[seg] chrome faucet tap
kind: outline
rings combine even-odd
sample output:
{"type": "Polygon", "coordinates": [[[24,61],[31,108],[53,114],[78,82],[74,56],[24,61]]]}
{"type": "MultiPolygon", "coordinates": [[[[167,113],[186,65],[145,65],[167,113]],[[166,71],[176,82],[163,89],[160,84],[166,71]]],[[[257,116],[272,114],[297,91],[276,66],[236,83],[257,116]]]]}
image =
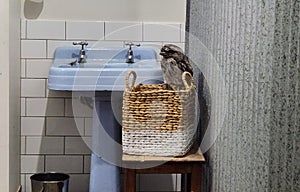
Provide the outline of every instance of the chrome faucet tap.
{"type": "Polygon", "coordinates": [[[79,64],[86,63],[86,55],[85,46],[86,46],[89,44],[85,41],[80,41],[78,42],[73,42],[73,45],[81,45],[81,49],[79,53],[79,57],[77,61],[79,64]]]}
{"type": "Polygon", "coordinates": [[[126,63],[134,63],[134,56],[133,52],[132,47],[133,46],[139,47],[141,45],[139,44],[135,44],[131,42],[129,43],[124,44],[127,46],[129,46],[129,48],[127,54],[126,63]]]}

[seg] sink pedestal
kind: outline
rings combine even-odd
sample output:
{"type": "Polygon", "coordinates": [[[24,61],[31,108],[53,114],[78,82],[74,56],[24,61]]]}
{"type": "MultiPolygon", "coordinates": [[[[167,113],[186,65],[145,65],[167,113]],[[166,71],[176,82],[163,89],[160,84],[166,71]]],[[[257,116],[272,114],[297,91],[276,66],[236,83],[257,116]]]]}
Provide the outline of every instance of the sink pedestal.
{"type": "Polygon", "coordinates": [[[114,111],[121,111],[120,107],[122,106],[122,96],[120,99],[122,92],[114,94],[113,102],[116,104],[112,106],[111,98],[107,98],[108,94],[111,95],[111,92],[98,92],[95,98],[93,114],[93,130],[92,153],[91,164],[90,187],[90,192],[97,192],[101,191],[118,192],[120,191],[120,168],[116,165],[121,165],[122,152],[121,143],[121,126],[116,119],[120,118],[119,114],[114,114],[114,111]],[[116,107],[119,109],[114,110],[112,109],[116,107]],[[102,97],[101,93],[106,93],[102,97]]]}
{"type": "Polygon", "coordinates": [[[108,163],[96,155],[96,154],[92,153],[91,160],[91,164],[90,183],[90,187],[89,191],[92,192],[99,192],[104,191],[119,192],[120,190],[120,173],[119,168],[115,166],[108,163]]]}

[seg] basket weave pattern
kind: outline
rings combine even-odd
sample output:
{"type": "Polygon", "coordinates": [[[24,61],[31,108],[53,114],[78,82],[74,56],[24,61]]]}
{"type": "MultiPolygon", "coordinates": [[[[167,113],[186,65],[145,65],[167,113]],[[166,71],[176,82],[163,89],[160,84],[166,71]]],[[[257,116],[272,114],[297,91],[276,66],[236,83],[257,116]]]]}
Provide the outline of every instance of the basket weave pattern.
{"type": "Polygon", "coordinates": [[[182,78],[186,88],[185,90],[174,90],[166,84],[157,84],[143,85],[141,84],[134,86],[136,75],[135,71],[131,71],[127,74],[126,81],[126,88],[123,97],[123,104],[122,137],[123,152],[128,154],[141,155],[172,156],[177,156],[184,155],[190,148],[192,144],[196,127],[194,124],[195,116],[195,92],[193,79],[189,73],[184,73],[182,78]],[[132,85],[129,87],[129,77],[133,75],[132,85]],[[190,77],[190,85],[187,84],[186,77],[190,77]]]}

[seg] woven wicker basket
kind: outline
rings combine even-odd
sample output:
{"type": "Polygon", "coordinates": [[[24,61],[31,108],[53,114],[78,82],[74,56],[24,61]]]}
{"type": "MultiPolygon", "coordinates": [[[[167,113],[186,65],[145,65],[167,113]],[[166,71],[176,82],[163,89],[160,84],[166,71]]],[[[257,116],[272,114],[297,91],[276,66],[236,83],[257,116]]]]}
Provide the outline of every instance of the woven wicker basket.
{"type": "Polygon", "coordinates": [[[170,156],[181,156],[187,153],[193,143],[196,127],[194,122],[195,120],[195,86],[192,76],[187,72],[183,73],[182,78],[185,86],[185,90],[174,90],[166,84],[151,84],[147,85],[139,84],[135,86],[136,74],[134,71],[129,71],[126,77],[126,88],[124,92],[123,99],[122,140],[123,152],[128,154],[139,155],[170,156]],[[129,85],[129,78],[133,75],[131,85],[129,85]],[[189,84],[185,80],[189,78],[189,84]]]}

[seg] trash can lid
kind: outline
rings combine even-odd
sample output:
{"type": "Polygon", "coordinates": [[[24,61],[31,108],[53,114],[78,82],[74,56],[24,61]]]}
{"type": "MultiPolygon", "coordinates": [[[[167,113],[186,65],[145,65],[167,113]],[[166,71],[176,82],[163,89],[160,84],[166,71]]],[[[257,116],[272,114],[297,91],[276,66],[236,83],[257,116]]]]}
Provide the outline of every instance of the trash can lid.
{"type": "Polygon", "coordinates": [[[63,173],[59,173],[51,172],[49,173],[39,173],[35,174],[30,177],[31,180],[39,181],[43,182],[41,181],[47,181],[45,182],[50,181],[48,182],[55,181],[64,181],[69,179],[71,177],[68,175],[63,173]]]}

